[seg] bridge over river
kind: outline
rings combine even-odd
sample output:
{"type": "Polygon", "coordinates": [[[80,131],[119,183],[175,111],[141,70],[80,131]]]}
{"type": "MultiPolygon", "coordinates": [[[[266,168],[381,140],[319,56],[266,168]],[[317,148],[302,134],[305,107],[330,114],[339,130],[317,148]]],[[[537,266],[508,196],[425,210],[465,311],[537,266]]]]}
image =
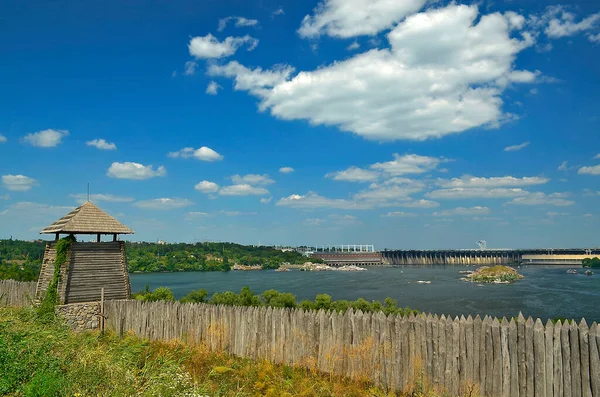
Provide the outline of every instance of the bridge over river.
{"type": "Polygon", "coordinates": [[[600,248],[587,249],[583,248],[550,248],[546,249],[470,249],[448,250],[387,250],[381,251],[383,263],[391,265],[434,265],[438,264],[449,265],[491,265],[512,264],[561,265],[581,265],[583,259],[588,258],[600,257],[600,248]]]}

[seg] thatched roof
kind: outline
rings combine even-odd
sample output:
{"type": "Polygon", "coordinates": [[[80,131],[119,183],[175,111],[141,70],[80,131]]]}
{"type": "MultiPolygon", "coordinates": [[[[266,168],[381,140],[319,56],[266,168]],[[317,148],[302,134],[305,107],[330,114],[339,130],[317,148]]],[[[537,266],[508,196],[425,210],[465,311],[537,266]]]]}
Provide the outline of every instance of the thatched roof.
{"type": "Polygon", "coordinates": [[[109,215],[90,202],[89,201],[69,213],[41,231],[41,234],[63,233],[82,234],[134,234],[132,230],[118,221],[113,217],[109,215]]]}

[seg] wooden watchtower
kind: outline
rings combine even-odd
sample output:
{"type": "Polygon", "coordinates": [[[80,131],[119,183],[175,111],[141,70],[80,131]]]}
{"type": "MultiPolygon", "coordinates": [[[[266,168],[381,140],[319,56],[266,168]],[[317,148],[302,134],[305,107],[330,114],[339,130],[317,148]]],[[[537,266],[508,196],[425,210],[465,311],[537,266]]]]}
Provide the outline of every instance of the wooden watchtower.
{"type": "Polygon", "coordinates": [[[134,234],[132,230],[115,219],[92,203],[88,201],[41,231],[41,234],[55,234],[56,241],[46,243],[43,262],[36,290],[36,299],[43,299],[53,276],[56,253],[56,243],[59,239],[61,234],[71,235],[97,235],[96,242],[72,242],[65,264],[60,269],[60,280],[58,286],[59,304],[100,301],[101,288],[104,288],[105,299],[128,299],[131,292],[125,252],[124,241],[118,241],[117,235],[122,234],[134,234]],[[101,242],[101,235],[113,235],[112,242],[101,242]]]}

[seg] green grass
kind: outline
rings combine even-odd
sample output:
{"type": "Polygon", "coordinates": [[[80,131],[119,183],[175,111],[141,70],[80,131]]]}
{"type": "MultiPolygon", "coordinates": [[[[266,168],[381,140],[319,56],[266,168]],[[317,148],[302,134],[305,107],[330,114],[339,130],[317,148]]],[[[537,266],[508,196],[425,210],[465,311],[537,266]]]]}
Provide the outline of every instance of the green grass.
{"type": "MultiPolygon", "coordinates": [[[[374,396],[399,396],[395,393],[379,389],[367,383],[321,374],[314,369],[304,369],[239,358],[223,352],[212,352],[204,345],[186,345],[178,341],[154,342],[138,338],[130,334],[121,339],[111,333],[101,335],[97,332],[74,333],[57,320],[41,322],[33,309],[0,309],[0,395],[17,396],[206,396],[374,396]]],[[[433,396],[433,394],[423,394],[418,383],[408,396],[433,396]]]]}

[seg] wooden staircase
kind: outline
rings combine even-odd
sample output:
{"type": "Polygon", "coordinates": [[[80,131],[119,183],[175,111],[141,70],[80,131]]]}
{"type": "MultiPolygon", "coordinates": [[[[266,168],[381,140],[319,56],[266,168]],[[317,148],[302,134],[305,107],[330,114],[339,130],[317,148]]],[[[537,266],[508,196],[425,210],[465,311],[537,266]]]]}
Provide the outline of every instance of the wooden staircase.
{"type": "Polygon", "coordinates": [[[46,293],[48,286],[52,279],[54,270],[54,262],[56,255],[55,242],[48,242],[46,246],[43,258],[42,265],[36,289],[36,295],[35,297],[36,301],[42,300],[46,293]]]}
{"type": "Polygon", "coordinates": [[[101,294],[101,288],[104,288],[104,295],[106,300],[119,299],[128,299],[130,294],[130,288],[123,242],[115,242],[87,243],[73,243],[71,247],[70,264],[66,278],[65,303],[73,303],[99,301],[101,294]]]}

